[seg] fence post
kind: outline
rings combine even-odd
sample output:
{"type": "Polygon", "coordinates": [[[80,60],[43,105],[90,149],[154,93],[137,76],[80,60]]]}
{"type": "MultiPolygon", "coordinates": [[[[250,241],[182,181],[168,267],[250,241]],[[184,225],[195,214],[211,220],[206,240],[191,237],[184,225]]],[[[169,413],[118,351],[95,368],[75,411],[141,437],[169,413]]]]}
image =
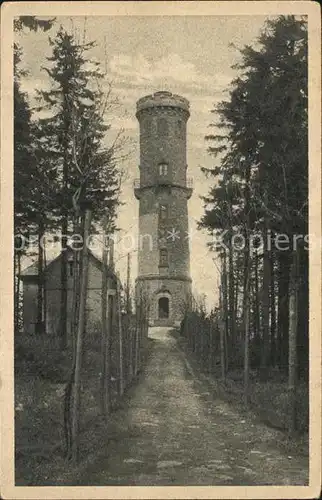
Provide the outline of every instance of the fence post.
{"type": "MultiPolygon", "coordinates": [[[[88,249],[87,244],[84,244],[82,251],[81,282],[80,291],[79,314],[76,344],[75,367],[74,390],[73,407],[71,433],[72,438],[71,449],[73,462],[77,461],[79,449],[79,431],[80,409],[81,372],[82,355],[83,345],[83,338],[85,323],[85,315],[87,292],[88,270],[88,249]]],[[[91,222],[91,210],[87,209],[85,212],[84,235],[83,241],[87,243],[89,234],[91,222]]]]}
{"type": "Polygon", "coordinates": [[[118,335],[119,357],[119,392],[121,397],[124,392],[124,384],[123,361],[123,341],[122,318],[121,298],[120,283],[120,279],[118,274],[117,277],[117,297],[118,319],[118,335]]]}
{"type": "Polygon", "coordinates": [[[108,357],[107,353],[108,347],[108,311],[109,307],[108,304],[107,291],[108,285],[107,281],[108,277],[107,268],[108,252],[107,248],[106,233],[107,217],[105,217],[104,222],[103,244],[102,259],[102,273],[101,296],[101,324],[102,328],[101,349],[102,362],[101,377],[101,403],[103,415],[107,415],[109,403],[109,390],[110,378],[108,375],[109,371],[108,364],[108,357]]]}

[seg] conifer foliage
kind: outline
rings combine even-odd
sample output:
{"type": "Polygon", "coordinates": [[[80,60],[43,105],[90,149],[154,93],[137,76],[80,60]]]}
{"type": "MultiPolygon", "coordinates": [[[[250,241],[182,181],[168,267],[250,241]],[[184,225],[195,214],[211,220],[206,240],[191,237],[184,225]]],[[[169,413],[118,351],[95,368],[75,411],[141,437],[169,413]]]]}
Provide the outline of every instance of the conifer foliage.
{"type": "MultiPolygon", "coordinates": [[[[205,212],[200,225],[225,243],[217,249],[221,255],[224,299],[222,313],[226,323],[228,365],[235,366],[241,358],[248,361],[248,353],[242,354],[242,346],[250,342],[253,348],[251,362],[260,365],[263,380],[267,379],[269,366],[276,366],[294,376],[308,374],[308,300],[307,267],[308,189],[307,42],[307,25],[305,19],[292,16],[281,16],[266,23],[255,47],[247,46],[240,50],[241,61],[235,67],[239,75],[232,82],[228,100],[222,102],[210,111],[216,119],[209,126],[221,132],[207,135],[208,153],[216,159],[215,167],[203,171],[216,181],[205,199],[205,212]],[[293,310],[299,303],[300,296],[301,314],[293,310]],[[242,252],[238,236],[244,237],[242,252]],[[294,289],[298,297],[294,301],[294,289]]],[[[249,367],[245,366],[245,376],[247,380],[249,367]]]]}
{"type": "Polygon", "coordinates": [[[60,217],[63,213],[66,217],[74,208],[75,199],[91,202],[94,219],[98,222],[107,208],[110,220],[114,220],[119,188],[119,173],[116,166],[116,152],[119,145],[114,142],[108,146],[103,142],[111,124],[106,124],[106,113],[109,102],[109,92],[104,92],[102,85],[103,76],[98,64],[85,57],[89,50],[94,47],[94,42],[78,43],[73,35],[61,28],[53,39],[49,39],[52,50],[52,56],[48,58],[48,65],[43,68],[50,77],[51,88],[40,92],[39,98],[40,102],[39,111],[47,110],[50,115],[38,120],[37,134],[40,153],[45,151],[50,160],[51,167],[55,172],[55,201],[54,212],[60,217]]]}

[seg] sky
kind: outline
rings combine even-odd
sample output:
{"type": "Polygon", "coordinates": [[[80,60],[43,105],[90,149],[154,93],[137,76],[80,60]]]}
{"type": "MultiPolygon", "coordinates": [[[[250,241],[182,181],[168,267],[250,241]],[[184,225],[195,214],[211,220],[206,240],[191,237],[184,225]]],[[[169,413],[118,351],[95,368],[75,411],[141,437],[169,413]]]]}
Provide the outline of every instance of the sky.
{"type": "MultiPolygon", "coordinates": [[[[232,68],[240,59],[239,49],[248,44],[254,46],[267,17],[245,15],[239,16],[164,16],[155,17],[121,16],[57,18],[54,26],[49,32],[23,33],[18,35],[18,40],[23,49],[22,66],[28,70],[28,76],[24,79],[23,87],[32,101],[37,88],[45,88],[48,84],[47,73],[42,69],[51,53],[48,36],[53,38],[60,25],[86,41],[96,41],[96,46],[87,54],[102,64],[112,86],[113,99],[117,101],[108,118],[112,126],[111,134],[106,138],[107,144],[121,127],[128,138],[127,151],[129,155],[122,165],[125,172],[121,196],[122,205],[118,217],[121,239],[115,250],[116,266],[124,280],[126,272],[126,255],[132,240],[137,239],[138,223],[138,203],[133,194],[133,180],[139,177],[139,127],[135,115],[137,99],[160,90],[166,90],[183,96],[189,100],[191,113],[187,130],[187,143],[188,177],[193,177],[194,191],[188,203],[189,222],[192,233],[190,245],[193,290],[196,295],[206,294],[206,303],[208,310],[216,304],[218,295],[218,266],[213,260],[214,255],[207,248],[208,237],[205,232],[198,231],[196,226],[204,211],[202,196],[206,195],[214,181],[206,178],[199,167],[213,167],[216,160],[207,154],[207,145],[204,137],[209,131],[209,125],[217,118],[210,112],[215,104],[227,98],[231,80],[237,75],[237,70],[232,68]]],[[[134,249],[131,255],[132,281],[137,276],[137,254],[134,249]]]]}

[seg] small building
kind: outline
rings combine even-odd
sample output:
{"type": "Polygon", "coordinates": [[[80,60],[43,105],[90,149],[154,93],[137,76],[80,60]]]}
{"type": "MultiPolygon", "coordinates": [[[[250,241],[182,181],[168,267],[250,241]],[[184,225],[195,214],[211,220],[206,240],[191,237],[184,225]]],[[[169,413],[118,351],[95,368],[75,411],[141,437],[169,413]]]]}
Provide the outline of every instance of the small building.
{"type": "MultiPolygon", "coordinates": [[[[45,331],[49,334],[56,335],[60,335],[61,329],[61,274],[62,252],[57,257],[47,264],[43,274],[43,288],[44,292],[43,301],[43,317],[46,323],[45,331]]],[[[88,281],[86,311],[86,327],[90,329],[100,327],[101,321],[101,300],[102,278],[102,262],[89,249],[88,270],[88,281]]],[[[23,329],[25,333],[31,334],[36,333],[37,329],[38,301],[38,266],[36,262],[27,268],[20,274],[20,278],[23,284],[23,329]]],[[[67,334],[69,335],[71,331],[71,324],[73,297],[73,272],[74,268],[73,263],[74,254],[72,248],[67,248],[67,287],[67,334]]],[[[107,287],[109,296],[116,296],[116,291],[118,278],[112,269],[108,267],[107,287]]]]}

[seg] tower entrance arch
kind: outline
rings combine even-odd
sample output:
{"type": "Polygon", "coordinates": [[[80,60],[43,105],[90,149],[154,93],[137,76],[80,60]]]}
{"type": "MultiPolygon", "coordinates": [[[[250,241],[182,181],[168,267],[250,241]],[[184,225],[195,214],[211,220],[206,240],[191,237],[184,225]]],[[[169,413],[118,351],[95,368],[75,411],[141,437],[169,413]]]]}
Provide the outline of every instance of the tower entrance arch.
{"type": "Polygon", "coordinates": [[[160,297],[158,300],[158,319],[168,319],[169,317],[169,298],[167,297],[160,297]]]}

